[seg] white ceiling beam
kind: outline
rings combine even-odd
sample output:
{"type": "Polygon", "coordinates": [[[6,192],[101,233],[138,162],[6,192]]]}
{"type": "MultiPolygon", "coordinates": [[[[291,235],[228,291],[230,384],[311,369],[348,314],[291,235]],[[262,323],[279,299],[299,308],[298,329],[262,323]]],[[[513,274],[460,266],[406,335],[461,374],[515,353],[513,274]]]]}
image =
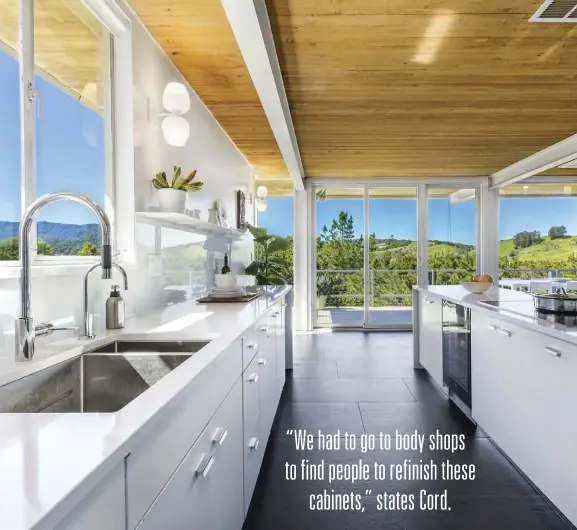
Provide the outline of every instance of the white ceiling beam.
{"type": "Polygon", "coordinates": [[[528,157],[513,164],[495,173],[491,177],[491,188],[500,187],[507,185],[567,163],[577,158],[577,134],[565,139],[528,157]]]}
{"type": "Polygon", "coordinates": [[[304,172],[284,86],[269,19],[264,0],[221,0],[226,14],[254,85],[294,185],[296,190],[304,190],[304,172]]]}

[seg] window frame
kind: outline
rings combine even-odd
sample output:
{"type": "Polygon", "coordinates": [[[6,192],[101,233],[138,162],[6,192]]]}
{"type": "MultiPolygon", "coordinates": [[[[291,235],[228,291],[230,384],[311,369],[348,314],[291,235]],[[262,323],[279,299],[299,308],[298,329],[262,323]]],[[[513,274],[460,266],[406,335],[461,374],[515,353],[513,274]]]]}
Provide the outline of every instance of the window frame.
{"type": "MultiPolygon", "coordinates": [[[[104,112],[105,202],[104,209],[110,219],[113,232],[113,252],[120,255],[121,260],[130,263],[134,261],[135,249],[134,220],[134,176],[132,114],[133,103],[132,80],[132,33],[130,19],[115,2],[108,0],[82,0],[86,6],[100,23],[109,31],[103,39],[103,56],[104,112]],[[115,201],[120,192],[133,200],[115,201]],[[118,173],[123,175],[123,183],[119,184],[118,173]],[[115,219],[122,219],[124,223],[118,223],[115,219]]],[[[35,72],[42,76],[43,72],[35,68],[34,43],[34,16],[35,0],[18,0],[18,48],[15,54],[19,64],[20,90],[19,96],[20,118],[21,194],[20,198],[21,218],[26,210],[36,199],[36,140],[35,131],[36,115],[35,72]]],[[[53,274],[58,267],[64,272],[72,266],[93,264],[96,257],[72,256],[39,256],[35,247],[31,251],[31,264],[53,274]]],[[[20,260],[0,261],[0,276],[14,277],[7,268],[21,267],[20,260]]],[[[37,230],[34,222],[31,237],[36,242],[37,230]]]]}

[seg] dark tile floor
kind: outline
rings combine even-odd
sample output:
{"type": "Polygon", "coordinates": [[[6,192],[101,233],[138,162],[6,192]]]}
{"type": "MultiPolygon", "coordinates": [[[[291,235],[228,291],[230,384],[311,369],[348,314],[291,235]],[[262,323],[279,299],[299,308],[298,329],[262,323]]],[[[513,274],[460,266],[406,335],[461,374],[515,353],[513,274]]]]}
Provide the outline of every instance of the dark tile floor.
{"type": "Polygon", "coordinates": [[[408,333],[380,333],[340,332],[336,333],[300,334],[295,337],[295,363],[292,377],[288,378],[245,525],[243,530],[372,530],[380,529],[403,530],[567,530],[567,526],[493,445],[480,429],[476,431],[423,372],[412,370],[412,335],[408,333]],[[353,463],[360,458],[385,464],[434,459],[438,464],[449,457],[453,463],[476,465],[477,475],[474,481],[410,481],[399,483],[367,481],[325,484],[285,480],[285,463],[297,464],[298,470],[303,457],[314,463],[353,463]],[[422,451],[380,452],[364,454],[359,451],[324,451],[296,452],[293,438],[286,435],[288,429],[306,429],[317,435],[318,431],[363,434],[400,431],[407,432],[461,434],[466,436],[466,449],[459,453],[422,451]],[[447,490],[451,511],[402,511],[379,510],[378,493],[397,492],[417,495],[422,488],[433,494],[447,490]],[[364,499],[365,512],[338,511],[322,512],[309,510],[309,495],[324,490],[364,494],[369,488],[372,493],[364,499]]]}

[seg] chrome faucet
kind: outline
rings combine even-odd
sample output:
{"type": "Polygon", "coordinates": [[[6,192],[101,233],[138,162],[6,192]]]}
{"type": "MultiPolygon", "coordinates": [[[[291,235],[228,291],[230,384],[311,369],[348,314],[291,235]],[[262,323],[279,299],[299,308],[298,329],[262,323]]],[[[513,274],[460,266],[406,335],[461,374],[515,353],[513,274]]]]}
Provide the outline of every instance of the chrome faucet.
{"type": "MultiPolygon", "coordinates": [[[[101,267],[101,263],[96,263],[88,270],[84,278],[83,299],[84,330],[84,335],[80,335],[79,339],[84,340],[92,339],[96,338],[93,327],[93,322],[92,315],[89,315],[88,310],[88,282],[89,276],[96,268],[101,267]]],[[[113,262],[112,266],[120,272],[123,278],[123,287],[125,291],[128,290],[128,278],[124,269],[117,263],[113,262]]]]}
{"type": "Polygon", "coordinates": [[[72,192],[53,192],[39,198],[30,205],[24,214],[19,229],[19,250],[22,267],[21,282],[21,300],[20,317],[16,321],[15,331],[16,361],[22,361],[34,359],[35,338],[63,328],[56,328],[50,324],[40,324],[36,326],[34,320],[30,314],[31,288],[30,283],[30,243],[31,229],[38,212],[48,205],[56,201],[67,200],[84,204],[97,216],[101,228],[102,248],[101,255],[102,279],[110,279],[112,275],[111,227],[110,222],[106,214],[98,204],[88,197],[72,192]]]}

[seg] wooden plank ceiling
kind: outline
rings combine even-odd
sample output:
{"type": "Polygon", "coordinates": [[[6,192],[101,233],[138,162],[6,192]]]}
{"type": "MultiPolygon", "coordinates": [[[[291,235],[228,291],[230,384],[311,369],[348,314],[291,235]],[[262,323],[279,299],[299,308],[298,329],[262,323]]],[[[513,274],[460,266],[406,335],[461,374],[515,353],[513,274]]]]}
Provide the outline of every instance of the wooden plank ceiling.
{"type": "MultiPolygon", "coordinates": [[[[103,27],[84,5],[81,0],[35,0],[35,63],[36,71],[94,109],[101,109],[103,90],[102,80],[103,60],[102,39],[103,27]]],[[[18,41],[18,2],[14,0],[0,0],[0,48],[17,57],[18,41]]]]}
{"type": "Polygon", "coordinates": [[[527,23],[542,0],[280,0],[266,0],[305,171],[307,177],[415,177],[488,175],[577,132],[577,25],[527,23]]]}
{"type": "Polygon", "coordinates": [[[229,24],[220,0],[129,0],[131,6],[183,75],[248,160],[254,166],[256,175],[261,178],[290,178],[289,174],[229,24]]]}

